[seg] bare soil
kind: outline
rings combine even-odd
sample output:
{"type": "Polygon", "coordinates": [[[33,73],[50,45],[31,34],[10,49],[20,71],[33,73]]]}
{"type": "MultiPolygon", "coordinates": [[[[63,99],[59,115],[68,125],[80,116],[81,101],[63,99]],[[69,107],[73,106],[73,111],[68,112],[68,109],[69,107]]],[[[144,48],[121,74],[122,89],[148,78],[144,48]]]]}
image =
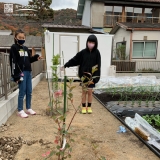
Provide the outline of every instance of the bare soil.
{"type": "MultiPolygon", "coordinates": [[[[72,138],[74,139],[72,156],[71,160],[100,160],[101,155],[107,159],[105,160],[159,160],[159,158],[151,151],[136,137],[135,137],[128,129],[126,133],[122,133],[118,134],[117,131],[122,124],[112,115],[97,101],[93,98],[93,114],[88,114],[84,115],[79,113],[78,112],[75,118],[72,125],[72,132],[75,133],[72,138]]],[[[7,122],[7,123],[12,125],[8,126],[6,131],[0,132],[0,137],[22,137],[27,144],[22,144],[22,147],[18,151],[14,159],[17,160],[43,160],[42,154],[50,150],[57,145],[55,143],[54,145],[55,135],[54,133],[56,125],[53,119],[46,115],[46,107],[48,106],[49,100],[48,88],[47,81],[43,80],[37,85],[33,91],[32,108],[37,112],[37,116],[30,116],[26,119],[23,119],[17,116],[16,112],[11,116],[7,122]]],[[[76,107],[80,104],[81,96],[81,88],[78,83],[75,83],[77,86],[75,90],[73,91],[74,95],[74,101],[76,107]]],[[[67,124],[71,120],[74,110],[72,107],[69,107],[69,111],[67,117],[67,124]]],[[[52,157],[51,160],[56,160],[56,157],[52,157]]]]}

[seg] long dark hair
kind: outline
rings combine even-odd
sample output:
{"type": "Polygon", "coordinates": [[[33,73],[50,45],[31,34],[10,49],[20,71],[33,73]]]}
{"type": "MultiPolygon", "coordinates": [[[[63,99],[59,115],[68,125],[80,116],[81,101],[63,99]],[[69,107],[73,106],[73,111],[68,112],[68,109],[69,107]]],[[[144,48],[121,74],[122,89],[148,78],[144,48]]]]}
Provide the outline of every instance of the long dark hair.
{"type": "Polygon", "coordinates": [[[15,39],[19,33],[21,33],[26,34],[20,29],[19,29],[15,31],[14,42],[16,44],[17,44],[17,40],[15,39]]]}

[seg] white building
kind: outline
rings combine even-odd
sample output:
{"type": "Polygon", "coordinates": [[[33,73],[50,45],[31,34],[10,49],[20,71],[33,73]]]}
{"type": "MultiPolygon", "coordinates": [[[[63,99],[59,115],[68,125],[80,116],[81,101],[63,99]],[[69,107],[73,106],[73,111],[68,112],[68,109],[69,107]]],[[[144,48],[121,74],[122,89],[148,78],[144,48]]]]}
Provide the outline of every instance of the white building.
{"type": "MultiPolygon", "coordinates": [[[[117,47],[121,45],[125,46],[125,53],[128,58],[126,59],[130,61],[130,66],[132,62],[132,67],[128,68],[128,70],[121,70],[117,69],[120,71],[137,71],[135,72],[143,71],[147,71],[160,72],[160,42],[159,44],[160,38],[159,34],[160,32],[160,24],[155,24],[137,23],[131,24],[133,23],[127,23],[123,22],[125,23],[117,23],[117,25],[111,30],[110,34],[114,34],[114,39],[113,50],[116,50],[117,47]]],[[[117,60],[119,60],[116,54],[114,52],[113,57],[117,60]]]]}

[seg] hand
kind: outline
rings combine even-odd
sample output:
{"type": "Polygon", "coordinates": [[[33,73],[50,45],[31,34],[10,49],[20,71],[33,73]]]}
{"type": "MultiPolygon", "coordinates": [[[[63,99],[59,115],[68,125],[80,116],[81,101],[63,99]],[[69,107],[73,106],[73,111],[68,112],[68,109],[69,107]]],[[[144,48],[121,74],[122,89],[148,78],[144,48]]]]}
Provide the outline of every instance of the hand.
{"type": "Polygon", "coordinates": [[[41,56],[39,56],[38,59],[39,60],[43,59],[43,57],[41,56]]]}

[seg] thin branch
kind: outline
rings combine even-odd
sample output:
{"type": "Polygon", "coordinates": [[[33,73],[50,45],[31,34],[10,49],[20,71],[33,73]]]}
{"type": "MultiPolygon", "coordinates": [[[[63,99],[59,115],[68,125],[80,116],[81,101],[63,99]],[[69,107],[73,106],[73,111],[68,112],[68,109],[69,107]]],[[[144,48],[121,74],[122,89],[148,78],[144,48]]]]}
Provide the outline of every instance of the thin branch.
{"type": "MultiPolygon", "coordinates": [[[[80,108],[77,108],[71,120],[67,129],[67,131],[68,131],[73,121],[73,120],[79,109],[80,108]]],[[[80,105],[79,104],[79,106],[80,106],[80,105]]]]}

